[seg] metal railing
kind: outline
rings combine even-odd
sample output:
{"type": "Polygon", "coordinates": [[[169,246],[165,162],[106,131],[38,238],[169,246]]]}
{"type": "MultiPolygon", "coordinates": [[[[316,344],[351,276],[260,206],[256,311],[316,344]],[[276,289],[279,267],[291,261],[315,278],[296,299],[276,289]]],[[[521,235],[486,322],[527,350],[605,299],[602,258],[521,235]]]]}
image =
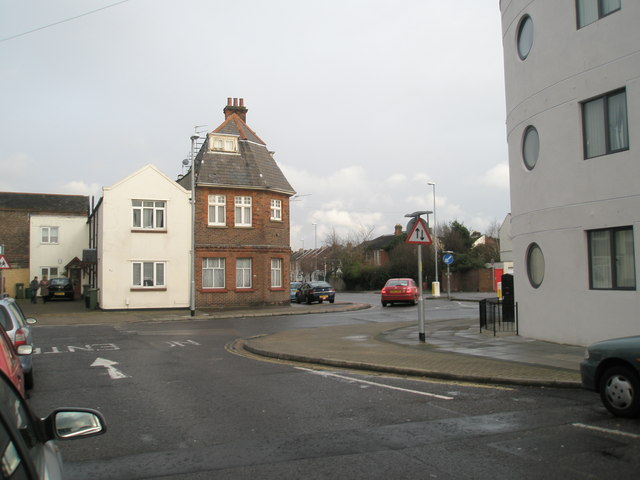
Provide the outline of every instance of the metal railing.
{"type": "Polygon", "coordinates": [[[502,301],[498,298],[482,299],[479,303],[480,333],[484,331],[493,332],[494,336],[500,333],[511,333],[518,334],[517,304],[502,301]]]}

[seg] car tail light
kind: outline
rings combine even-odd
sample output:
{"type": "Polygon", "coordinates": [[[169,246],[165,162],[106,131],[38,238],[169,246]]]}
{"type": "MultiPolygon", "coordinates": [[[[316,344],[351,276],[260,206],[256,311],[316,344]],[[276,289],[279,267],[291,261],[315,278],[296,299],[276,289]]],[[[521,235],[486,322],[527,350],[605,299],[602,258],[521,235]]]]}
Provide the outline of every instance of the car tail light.
{"type": "Polygon", "coordinates": [[[26,340],[26,335],[23,329],[19,328],[16,332],[15,335],[14,346],[17,347],[20,345],[23,345],[27,343],[26,340]]]}

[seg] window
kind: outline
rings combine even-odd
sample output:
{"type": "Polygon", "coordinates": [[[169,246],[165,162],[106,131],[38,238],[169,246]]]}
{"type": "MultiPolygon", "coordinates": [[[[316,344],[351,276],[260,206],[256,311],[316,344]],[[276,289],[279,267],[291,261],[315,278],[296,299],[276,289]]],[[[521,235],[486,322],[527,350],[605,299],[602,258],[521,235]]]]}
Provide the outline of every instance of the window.
{"type": "Polygon", "coordinates": [[[215,151],[222,152],[237,153],[238,149],[238,142],[236,137],[232,136],[214,135],[209,135],[209,151],[215,151]]]}
{"type": "Polygon", "coordinates": [[[251,197],[247,196],[239,196],[235,198],[235,226],[251,226],[252,206],[252,201],[251,197]]]}
{"type": "Polygon", "coordinates": [[[282,259],[271,259],[271,287],[282,287],[282,259]]]}
{"type": "Polygon", "coordinates": [[[528,170],[532,170],[537,162],[539,151],[539,136],[535,127],[529,126],[525,131],[523,139],[523,144],[522,153],[524,164],[528,170]]]}
{"type": "Polygon", "coordinates": [[[611,93],[589,101],[582,103],[584,147],[584,157],[588,159],[629,149],[627,114],[626,90],[611,93]]]}
{"type": "Polygon", "coordinates": [[[58,267],[40,267],[40,275],[41,279],[46,276],[49,279],[58,277],[58,267]]]}
{"type": "Polygon", "coordinates": [[[590,275],[590,289],[635,289],[636,285],[635,276],[634,236],[632,226],[609,229],[594,230],[588,232],[589,265],[590,275]]]}
{"type": "Polygon", "coordinates": [[[282,220],[282,201],[273,199],[270,202],[271,207],[270,208],[271,216],[271,220],[280,221],[282,220]]]}
{"type": "Polygon", "coordinates": [[[58,227],[41,227],[41,243],[46,244],[58,244],[58,227]]]}
{"type": "Polygon", "coordinates": [[[209,195],[208,198],[209,209],[208,212],[208,224],[211,225],[223,226],[226,225],[226,197],[223,195],[209,195]]]}
{"type": "Polygon", "coordinates": [[[165,218],[166,202],[162,201],[136,200],[132,200],[132,224],[133,228],[152,229],[165,229],[165,218]]]}
{"type": "Polygon", "coordinates": [[[203,258],[202,271],[202,288],[225,288],[225,258],[203,258]]]}
{"type": "Polygon", "coordinates": [[[542,283],[545,271],[545,263],[542,251],[538,245],[532,242],[527,251],[527,259],[526,261],[528,278],[531,284],[534,288],[538,288],[542,283]]]}
{"type": "Polygon", "coordinates": [[[594,22],[616,11],[620,10],[621,6],[621,0],[577,0],[576,2],[577,18],[578,28],[581,28],[594,22]]]}
{"type": "Polygon", "coordinates": [[[236,288],[252,288],[252,260],[249,258],[240,258],[236,260],[236,288]]]}
{"type": "Polygon", "coordinates": [[[521,60],[525,60],[529,54],[532,47],[533,41],[533,22],[530,16],[525,15],[520,22],[518,29],[517,38],[517,48],[519,56],[521,60]]]}
{"type": "Polygon", "coordinates": [[[165,287],[165,262],[133,262],[133,266],[132,285],[135,287],[165,287]]]}

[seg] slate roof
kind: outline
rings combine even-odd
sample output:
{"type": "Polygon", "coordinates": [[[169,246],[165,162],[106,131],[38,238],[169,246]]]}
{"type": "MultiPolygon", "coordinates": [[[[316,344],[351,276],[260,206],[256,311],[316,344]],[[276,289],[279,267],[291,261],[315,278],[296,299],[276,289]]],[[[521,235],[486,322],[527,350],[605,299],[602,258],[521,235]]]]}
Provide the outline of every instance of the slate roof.
{"type": "Polygon", "coordinates": [[[217,133],[237,136],[239,139],[238,144],[239,154],[234,154],[208,151],[208,143],[205,142],[196,158],[196,184],[203,185],[248,188],[267,189],[293,195],[295,191],[284,175],[268,150],[265,143],[257,136],[237,114],[233,113],[227,117],[221,125],[210,133],[217,133]]]}
{"type": "Polygon", "coordinates": [[[89,211],[89,196],[28,193],[0,192],[0,210],[17,210],[28,211],[32,213],[69,214],[76,215],[88,215],[89,211]]]}

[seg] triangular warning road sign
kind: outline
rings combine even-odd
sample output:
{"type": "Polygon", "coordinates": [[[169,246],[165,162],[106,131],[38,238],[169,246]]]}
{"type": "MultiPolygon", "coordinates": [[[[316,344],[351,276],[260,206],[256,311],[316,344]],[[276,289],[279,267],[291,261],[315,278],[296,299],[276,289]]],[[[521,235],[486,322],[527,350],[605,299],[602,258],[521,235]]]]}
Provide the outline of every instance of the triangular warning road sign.
{"type": "Polygon", "coordinates": [[[426,224],[422,218],[418,218],[414,224],[412,229],[407,238],[406,243],[413,244],[418,244],[427,245],[432,244],[432,240],[428,231],[426,224]]]}
{"type": "Polygon", "coordinates": [[[0,269],[9,269],[11,268],[9,264],[4,255],[0,255],[0,269]]]}

